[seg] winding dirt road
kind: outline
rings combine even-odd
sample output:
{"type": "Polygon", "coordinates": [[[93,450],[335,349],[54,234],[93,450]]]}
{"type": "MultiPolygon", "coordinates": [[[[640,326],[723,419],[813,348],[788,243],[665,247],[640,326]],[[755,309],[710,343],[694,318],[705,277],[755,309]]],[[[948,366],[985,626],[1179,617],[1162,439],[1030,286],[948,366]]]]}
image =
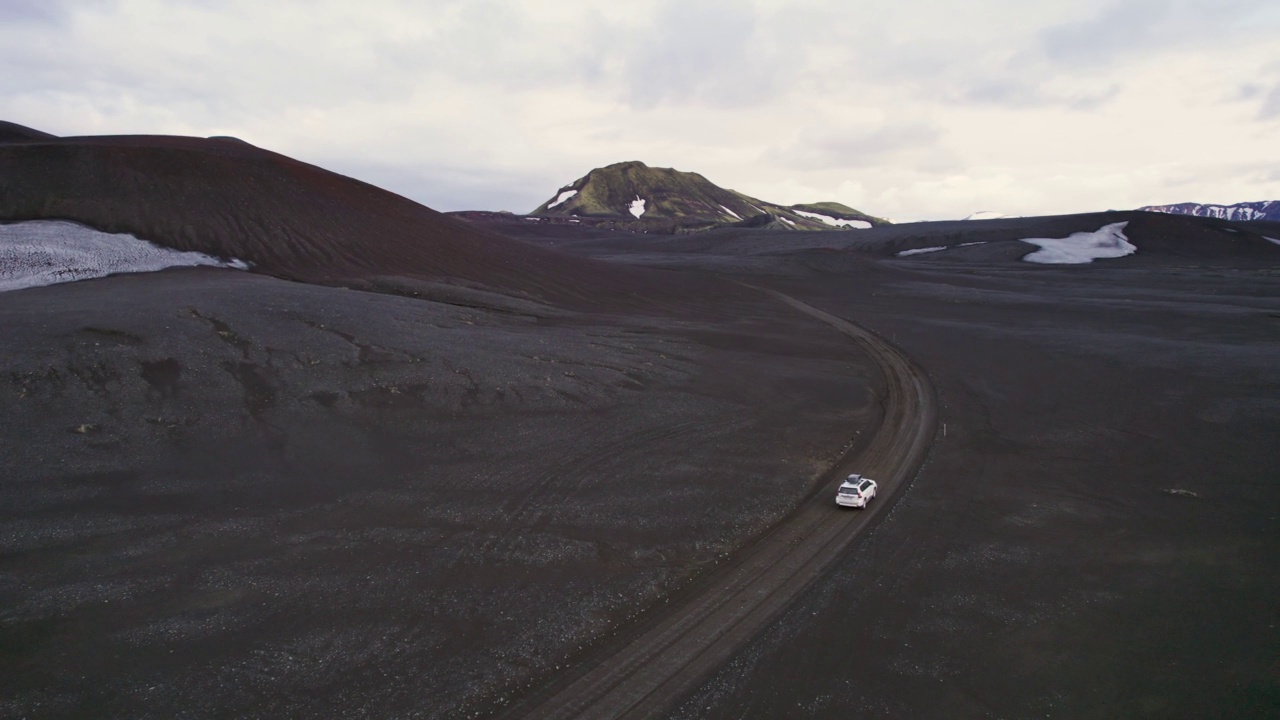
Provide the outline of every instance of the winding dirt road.
{"type": "Polygon", "coordinates": [[[611,643],[578,667],[504,712],[502,717],[550,719],[622,719],[655,717],[671,707],[767,625],[825,570],[889,504],[890,497],[911,478],[924,461],[936,424],[935,398],[926,374],[898,349],[870,331],[784,294],[765,290],[777,299],[827,324],[854,340],[880,366],[886,384],[883,421],[870,441],[841,458],[828,473],[821,488],[773,529],[744,547],[722,565],[670,600],[670,606],[611,643]],[[846,474],[855,470],[879,481],[880,496],[863,511],[841,510],[834,505],[835,488],[846,474]]]}

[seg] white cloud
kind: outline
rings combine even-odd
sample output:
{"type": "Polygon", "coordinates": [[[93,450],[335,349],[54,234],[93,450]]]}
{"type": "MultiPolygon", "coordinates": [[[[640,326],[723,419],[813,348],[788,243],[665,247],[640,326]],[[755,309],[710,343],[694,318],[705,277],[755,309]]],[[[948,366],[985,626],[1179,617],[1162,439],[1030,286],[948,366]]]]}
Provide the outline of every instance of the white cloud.
{"type": "Polygon", "coordinates": [[[963,217],[980,208],[1021,215],[1116,208],[1182,199],[1212,202],[1280,197],[1280,179],[1256,168],[1280,166],[1280,94],[1272,40],[1280,30],[1280,5],[1268,0],[1079,0],[1075,2],[828,0],[647,0],[605,5],[584,1],[484,0],[282,3],[136,1],[47,4],[24,1],[0,6],[0,94],[6,98],[7,119],[58,134],[130,133],[227,134],[380,184],[438,209],[530,209],[594,166],[630,159],[702,173],[719,184],[779,203],[836,200],[893,219],[963,217]]]}

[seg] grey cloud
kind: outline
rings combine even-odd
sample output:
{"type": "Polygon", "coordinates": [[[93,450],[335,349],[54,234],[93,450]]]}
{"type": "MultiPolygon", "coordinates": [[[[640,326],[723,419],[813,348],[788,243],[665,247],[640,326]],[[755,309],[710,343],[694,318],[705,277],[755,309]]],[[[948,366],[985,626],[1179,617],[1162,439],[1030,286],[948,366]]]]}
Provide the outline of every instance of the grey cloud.
{"type": "Polygon", "coordinates": [[[74,14],[93,9],[91,4],[61,4],[16,0],[9,12],[66,20],[31,26],[0,25],[0,94],[63,92],[93,98],[96,104],[127,98],[142,104],[195,103],[221,116],[246,116],[281,107],[330,106],[358,101],[393,102],[438,79],[509,91],[575,84],[595,70],[589,54],[598,51],[590,38],[578,37],[586,24],[563,31],[565,42],[548,48],[538,38],[559,30],[520,4],[488,0],[434,4],[429,12],[374,5],[363,13],[358,28],[336,27],[329,8],[276,9],[271,24],[257,22],[256,11],[248,5],[168,3],[145,17],[141,8],[125,4],[88,22],[73,22],[74,14]],[[175,44],[167,37],[142,30],[148,22],[163,23],[180,19],[185,26],[172,28],[172,37],[190,36],[192,43],[175,44]]]}
{"type": "Polygon", "coordinates": [[[575,25],[559,25],[515,4],[498,0],[473,1],[453,3],[449,12],[432,14],[434,33],[430,38],[388,39],[375,49],[403,76],[434,75],[513,90],[524,90],[565,86],[599,78],[602,58],[613,33],[592,14],[587,12],[575,25]],[[540,40],[546,37],[559,38],[559,42],[549,45],[540,40]]]}
{"type": "Polygon", "coordinates": [[[70,16],[70,2],[53,0],[0,0],[0,22],[7,24],[63,25],[70,16]]]}
{"type": "MultiPolygon", "coordinates": [[[[1243,180],[1245,184],[1260,186],[1280,182],[1280,169],[1265,161],[1227,162],[1206,164],[1163,175],[1160,180],[1160,185],[1170,190],[1162,204],[1171,204],[1175,202],[1194,201],[1194,190],[1188,191],[1181,188],[1198,188],[1228,185],[1235,181],[1243,180]],[[1181,198],[1177,200],[1167,200],[1174,197],[1181,198]]],[[[1259,199],[1252,197],[1241,197],[1236,201],[1249,201],[1259,199]]]]}
{"type": "Polygon", "coordinates": [[[1007,107],[1029,107],[1058,106],[1081,111],[1094,110],[1104,105],[1119,95],[1120,87],[1113,83],[1102,89],[1090,92],[1067,93],[1049,90],[1043,85],[1029,79],[1005,76],[984,78],[960,89],[957,97],[961,102],[991,104],[1007,107]]]}
{"type": "Polygon", "coordinates": [[[655,15],[652,27],[632,33],[625,48],[624,73],[628,99],[635,107],[650,108],[667,102],[700,101],[722,106],[741,106],[768,101],[776,88],[782,71],[768,43],[757,37],[759,19],[748,5],[723,0],[707,3],[668,1],[655,15]]]}
{"type": "Polygon", "coordinates": [[[1273,0],[1115,0],[1091,18],[1046,28],[1039,33],[1034,50],[1050,63],[1072,67],[1106,65],[1126,55],[1218,42],[1226,30],[1267,32],[1267,25],[1274,29],[1273,0]]]}
{"type": "Polygon", "coordinates": [[[849,76],[873,79],[876,84],[910,88],[920,99],[964,105],[981,104],[1012,108],[1051,107],[1089,111],[1105,104],[1118,95],[1120,89],[1114,82],[1074,82],[1066,84],[1057,81],[1079,77],[1078,67],[1053,67],[1039,47],[1039,35],[1012,31],[983,36],[960,32],[923,43],[891,33],[878,32],[875,24],[849,23],[847,18],[827,17],[825,25],[812,13],[803,19],[809,31],[821,26],[822,34],[813,44],[826,42],[822,55],[840,57],[839,64],[827,68],[818,76],[828,83],[826,91],[841,93],[849,76]],[[828,36],[838,38],[840,43],[831,46],[828,36]]]}
{"type": "Polygon", "coordinates": [[[1235,94],[1234,99],[1243,101],[1247,101],[1255,99],[1265,91],[1265,87],[1257,83],[1246,83],[1239,86],[1235,94]]]}
{"type": "Polygon", "coordinates": [[[1167,0],[1124,0],[1113,3],[1096,16],[1087,20],[1048,28],[1040,33],[1038,50],[1051,61],[1073,64],[1105,64],[1116,54],[1132,50],[1135,46],[1157,34],[1173,10],[1173,4],[1167,0]]]}
{"type": "Polygon", "coordinates": [[[426,164],[412,167],[364,162],[347,157],[335,157],[314,162],[319,166],[360,180],[398,194],[438,211],[477,210],[507,210],[520,213],[526,212],[547,199],[567,178],[546,178],[544,173],[524,173],[481,168],[426,164]]]}
{"type": "Polygon", "coordinates": [[[1268,120],[1280,118],[1280,83],[1277,83],[1266,96],[1263,101],[1257,117],[1261,120],[1268,120]]]}
{"type": "Polygon", "coordinates": [[[938,146],[942,133],[933,125],[917,122],[887,124],[874,129],[820,134],[810,133],[791,145],[773,152],[772,159],[783,164],[807,170],[819,170],[843,168],[871,167],[914,153],[931,165],[940,162],[944,163],[951,155],[938,146]]]}
{"type": "MultiPolygon", "coordinates": [[[[1117,97],[1122,88],[1114,82],[1086,90],[1089,78],[1130,59],[1218,44],[1223,37],[1264,36],[1280,28],[1271,0],[1114,0],[1086,19],[1048,27],[1030,36],[1024,46],[1013,51],[1006,60],[988,70],[972,65],[946,76],[959,76],[948,95],[955,102],[973,102],[1009,107],[1053,106],[1082,111],[1095,110],[1117,97]],[[1061,90],[1060,79],[1074,80],[1072,90],[1061,90]]],[[[1241,87],[1242,94],[1256,91],[1248,85],[1241,87]]]]}

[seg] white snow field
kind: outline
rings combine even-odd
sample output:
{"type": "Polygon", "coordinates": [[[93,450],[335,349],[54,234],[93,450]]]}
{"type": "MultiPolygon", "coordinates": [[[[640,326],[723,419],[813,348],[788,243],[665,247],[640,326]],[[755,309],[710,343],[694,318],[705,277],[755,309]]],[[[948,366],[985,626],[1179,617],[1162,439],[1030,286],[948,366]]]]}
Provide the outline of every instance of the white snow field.
{"type": "Polygon", "coordinates": [[[249,265],[238,259],[224,261],[202,253],[179,251],[159,246],[127,234],[104,233],[75,223],[63,221],[29,221],[0,225],[0,292],[102,277],[119,273],[151,272],[177,266],[212,266],[247,270],[249,265]]]}
{"type": "Polygon", "coordinates": [[[962,219],[967,221],[972,220],[980,220],[1001,219],[1017,217],[1008,215],[995,211],[989,211],[986,210],[973,213],[962,219]]]}
{"type": "Polygon", "coordinates": [[[857,229],[868,229],[872,227],[870,222],[859,220],[849,220],[831,217],[831,216],[794,209],[791,211],[798,215],[809,218],[818,220],[829,226],[836,227],[845,227],[857,229]]]}
{"type": "Polygon", "coordinates": [[[1031,252],[1021,259],[1025,261],[1044,264],[1080,264],[1089,263],[1096,259],[1121,257],[1135,253],[1138,248],[1129,242],[1123,231],[1128,222],[1120,222],[1107,225],[1094,232],[1082,232],[1074,233],[1066,238],[1055,239],[1047,238],[1028,238],[1020,241],[1039,246],[1039,250],[1031,252]]]}
{"type": "Polygon", "coordinates": [[[736,213],[730,209],[723,205],[719,206],[728,214],[739,220],[743,219],[736,213]]]}
{"type": "Polygon", "coordinates": [[[796,223],[785,217],[781,216],[777,216],[779,220],[792,226],[796,226],[796,223]]]}
{"type": "Polygon", "coordinates": [[[572,189],[563,191],[558,195],[556,200],[548,205],[547,209],[553,208],[563,203],[572,197],[577,194],[577,190],[572,189]]]}
{"type": "Polygon", "coordinates": [[[1280,245],[1280,239],[1273,238],[1265,236],[1263,236],[1265,240],[1277,245],[1280,245]]]}
{"type": "Polygon", "coordinates": [[[637,195],[636,199],[631,202],[629,210],[632,215],[638,219],[644,214],[646,201],[637,195]]]}

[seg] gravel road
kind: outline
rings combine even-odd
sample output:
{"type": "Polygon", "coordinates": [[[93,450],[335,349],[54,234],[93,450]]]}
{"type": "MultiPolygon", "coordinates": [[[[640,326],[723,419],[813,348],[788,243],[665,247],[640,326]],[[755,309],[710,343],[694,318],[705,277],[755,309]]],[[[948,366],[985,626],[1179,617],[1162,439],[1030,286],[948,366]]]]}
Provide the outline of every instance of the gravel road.
{"type": "Polygon", "coordinates": [[[924,461],[937,423],[934,393],[925,373],[898,349],[871,331],[786,295],[769,290],[774,297],[801,312],[826,323],[858,344],[875,361],[885,378],[884,421],[867,442],[854,445],[832,468],[818,489],[782,522],[727,560],[659,612],[617,638],[594,657],[508,711],[507,718],[640,718],[657,716],[704,679],[788,605],[875,521],[924,461]],[[834,506],[831,495],[845,474],[855,470],[879,480],[882,496],[862,512],[841,511],[834,506]]]}

